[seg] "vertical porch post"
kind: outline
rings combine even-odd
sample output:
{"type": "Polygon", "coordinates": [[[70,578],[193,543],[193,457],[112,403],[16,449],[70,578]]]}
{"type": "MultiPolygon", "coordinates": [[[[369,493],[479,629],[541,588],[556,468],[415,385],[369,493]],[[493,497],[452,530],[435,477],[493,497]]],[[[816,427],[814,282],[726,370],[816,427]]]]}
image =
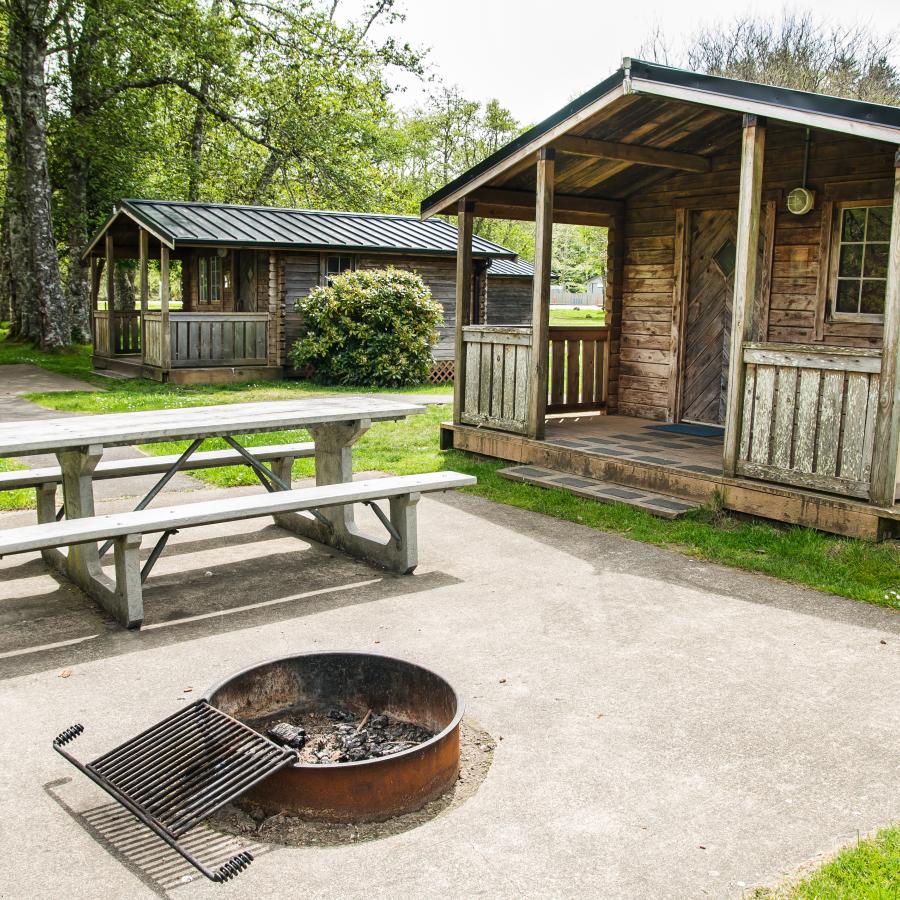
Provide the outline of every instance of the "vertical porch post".
{"type": "Polygon", "coordinates": [[[555,151],[551,148],[544,148],[539,151],[537,165],[535,223],[535,257],[533,283],[532,338],[528,391],[526,433],[528,438],[540,440],[544,438],[548,385],[550,289],[555,165],[555,151]]]}
{"type": "Polygon", "coordinates": [[[170,293],[169,272],[169,249],[161,243],[160,248],[160,318],[161,340],[161,368],[166,371],[170,368],[171,360],[171,342],[169,308],[170,293]]]}
{"type": "Polygon", "coordinates": [[[105,356],[112,357],[114,353],[115,342],[114,327],[115,293],[114,262],[115,256],[113,235],[108,231],[105,237],[106,269],[107,301],[107,346],[102,349],[105,356]]]}
{"type": "Polygon", "coordinates": [[[149,303],[148,263],[149,237],[148,233],[145,229],[139,228],[139,268],[140,290],[140,309],[141,313],[140,328],[141,359],[144,363],[146,356],[146,319],[149,303]]]}
{"type": "Polygon", "coordinates": [[[463,328],[470,323],[472,279],[473,270],[472,249],[474,202],[464,198],[459,201],[457,226],[458,236],[456,277],[454,363],[454,399],[453,418],[454,424],[460,424],[464,404],[465,390],[465,374],[466,364],[463,328]]]}
{"type": "Polygon", "coordinates": [[[883,330],[882,362],[874,439],[870,500],[877,505],[890,506],[894,504],[900,446],[900,400],[897,395],[900,387],[900,148],[895,155],[895,169],[892,222],[891,226],[883,330]]]}
{"type": "Polygon", "coordinates": [[[737,219],[736,256],[734,279],[734,293],[728,382],[723,466],[726,477],[735,476],[742,418],[745,370],[743,355],[743,344],[751,339],[757,264],[766,124],[765,118],[745,114],[744,119],[737,219]]]}

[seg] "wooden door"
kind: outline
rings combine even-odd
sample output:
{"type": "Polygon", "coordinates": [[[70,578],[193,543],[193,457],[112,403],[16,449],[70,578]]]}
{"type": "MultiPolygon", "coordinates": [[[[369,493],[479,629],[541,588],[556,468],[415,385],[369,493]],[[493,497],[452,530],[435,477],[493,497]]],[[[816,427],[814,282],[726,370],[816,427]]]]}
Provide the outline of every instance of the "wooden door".
{"type": "Polygon", "coordinates": [[[731,210],[706,210],[692,212],[687,293],[687,310],[684,339],[681,418],[686,421],[718,425],[724,424],[729,364],[735,254],[736,212],[731,210]]]}
{"type": "Polygon", "coordinates": [[[256,260],[256,253],[252,251],[239,251],[237,258],[236,276],[237,280],[237,307],[240,311],[249,312],[257,311],[256,260]]]}

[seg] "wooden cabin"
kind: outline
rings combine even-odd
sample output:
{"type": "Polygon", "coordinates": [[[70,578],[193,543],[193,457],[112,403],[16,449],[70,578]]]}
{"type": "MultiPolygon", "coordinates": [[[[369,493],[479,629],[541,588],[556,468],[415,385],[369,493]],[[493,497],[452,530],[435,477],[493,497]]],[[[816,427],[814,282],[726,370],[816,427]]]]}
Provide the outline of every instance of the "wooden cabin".
{"type": "Polygon", "coordinates": [[[458,363],[453,420],[442,431],[442,444],[534,467],[567,476],[549,483],[573,484],[581,478],[615,486],[634,498],[646,492],[675,508],[682,502],[705,503],[718,496],[730,510],[872,539],[897,533],[900,354],[900,109],[715,77],[627,59],[616,73],[422,202],[422,217],[458,213],[458,363]],[[474,216],[536,221],[532,326],[472,323],[465,302],[474,264],[468,249],[474,216]],[[609,228],[606,327],[553,335],[548,327],[552,225],[561,221],[609,228]]]}
{"type": "MultiPolygon", "coordinates": [[[[432,381],[452,380],[455,336],[457,234],[453,225],[441,220],[424,222],[417,217],[145,200],[123,200],[89,245],[84,257],[91,263],[95,367],[180,383],[204,383],[278,378],[293,374],[287,355],[304,328],[294,302],[344,270],[395,267],[417,271],[444,308],[444,323],[433,351],[432,381]],[[118,259],[139,260],[137,302],[124,309],[115,296],[114,262],[118,259]],[[149,261],[159,260],[159,297],[150,297],[149,261]],[[171,263],[180,263],[180,304],[172,303],[171,263]],[[101,302],[101,284],[105,283],[105,299],[101,302]]],[[[531,316],[531,266],[510,250],[475,236],[471,248],[473,265],[466,321],[528,322],[531,316]]]]}

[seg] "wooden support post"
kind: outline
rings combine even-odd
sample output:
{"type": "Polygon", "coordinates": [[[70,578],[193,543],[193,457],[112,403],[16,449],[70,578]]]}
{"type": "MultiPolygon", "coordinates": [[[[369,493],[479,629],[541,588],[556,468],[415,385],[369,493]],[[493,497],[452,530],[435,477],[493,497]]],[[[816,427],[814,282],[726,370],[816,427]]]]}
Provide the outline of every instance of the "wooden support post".
{"type": "Polygon", "coordinates": [[[453,418],[454,424],[460,424],[463,409],[465,393],[465,375],[466,365],[463,327],[470,324],[472,278],[473,274],[472,245],[474,203],[466,199],[459,200],[457,225],[458,233],[456,277],[455,327],[454,360],[454,397],[453,418]]]}
{"type": "Polygon", "coordinates": [[[551,149],[545,148],[539,151],[537,166],[535,232],[535,255],[533,284],[532,337],[527,406],[526,435],[530,438],[540,440],[544,438],[548,388],[549,322],[553,215],[554,199],[555,152],[551,149]]]}
{"type": "Polygon", "coordinates": [[[752,331],[759,239],[759,227],[762,198],[762,184],[766,123],[764,118],[745,114],[744,118],[737,221],[736,252],[733,303],[723,467],[726,477],[735,477],[741,427],[745,369],[743,358],[743,345],[751,339],[752,331]]]}
{"type": "Polygon", "coordinates": [[[171,337],[169,304],[170,296],[169,267],[169,249],[161,243],[160,250],[160,319],[161,341],[161,367],[167,371],[171,365],[171,337]]]}
{"type": "Polygon", "coordinates": [[[141,312],[140,331],[141,359],[143,363],[146,358],[146,318],[149,306],[148,254],[149,250],[149,236],[147,231],[142,228],[139,231],[139,268],[140,290],[140,308],[141,312]]]}
{"type": "Polygon", "coordinates": [[[107,307],[107,339],[106,346],[102,348],[104,356],[112,357],[114,353],[114,322],[115,300],[115,269],[114,262],[115,258],[114,241],[112,234],[107,232],[105,239],[106,265],[107,307]]]}
{"type": "Polygon", "coordinates": [[[883,331],[882,361],[874,440],[870,498],[872,503],[882,506],[894,505],[900,448],[900,358],[900,148],[895,157],[895,170],[892,223],[891,227],[883,331]]]}

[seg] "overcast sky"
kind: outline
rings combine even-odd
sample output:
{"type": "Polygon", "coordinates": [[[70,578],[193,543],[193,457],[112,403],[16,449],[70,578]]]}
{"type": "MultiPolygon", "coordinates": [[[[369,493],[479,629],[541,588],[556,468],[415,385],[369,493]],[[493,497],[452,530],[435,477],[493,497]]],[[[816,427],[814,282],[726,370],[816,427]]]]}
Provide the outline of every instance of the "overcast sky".
{"type": "MultiPolygon", "coordinates": [[[[599,0],[399,0],[406,13],[406,21],[395,28],[395,32],[419,47],[430,47],[429,61],[447,84],[458,84],[467,97],[484,101],[494,97],[511,110],[521,122],[535,123],[555,111],[571,98],[602,80],[619,66],[622,56],[636,56],[647,35],[658,25],[676,46],[701,25],[714,20],[721,9],[728,18],[742,11],[778,17],[783,6],[782,0],[759,0],[751,4],[716,3],[711,0],[671,0],[667,3],[634,1],[612,3],[599,0]]],[[[900,27],[900,7],[895,0],[816,0],[814,7],[817,15],[847,26],[859,22],[895,31],[900,27]]],[[[419,99],[416,88],[408,92],[409,106],[419,99]]],[[[347,9],[364,0],[348,0],[347,9]]]]}

